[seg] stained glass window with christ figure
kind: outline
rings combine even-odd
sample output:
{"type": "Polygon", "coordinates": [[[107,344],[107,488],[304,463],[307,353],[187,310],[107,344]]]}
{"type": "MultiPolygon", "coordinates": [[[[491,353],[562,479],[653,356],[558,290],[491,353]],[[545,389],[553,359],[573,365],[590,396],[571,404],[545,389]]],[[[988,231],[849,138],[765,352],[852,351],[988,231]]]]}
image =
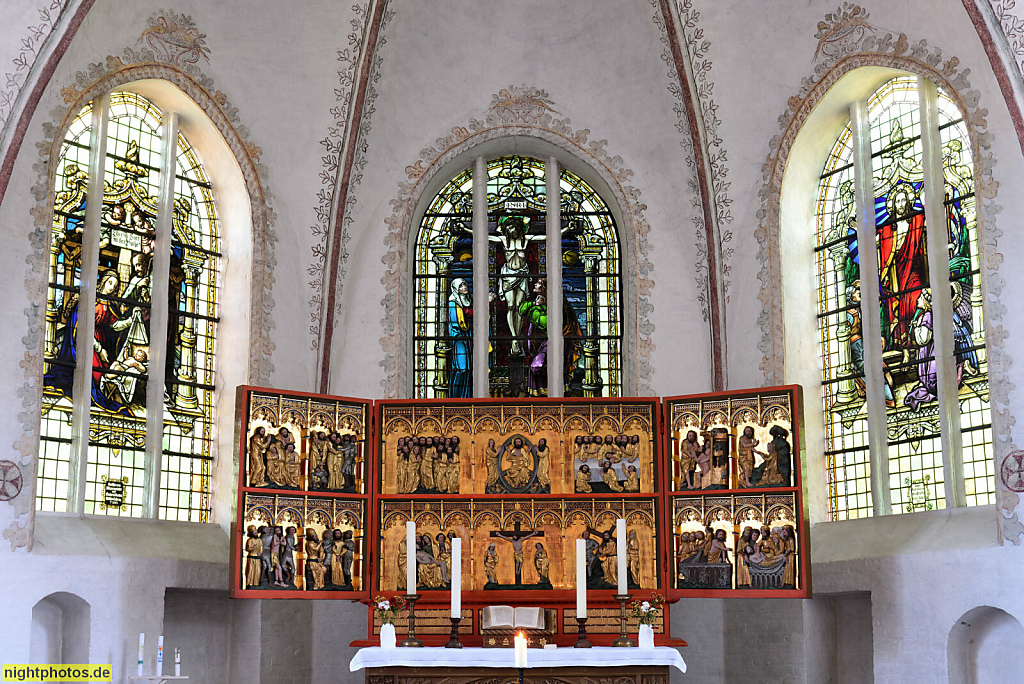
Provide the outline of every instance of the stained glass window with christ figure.
{"type": "Polygon", "coordinates": [[[968,133],[955,103],[939,90],[938,107],[945,193],[943,205],[948,247],[947,254],[928,254],[925,205],[920,96],[916,77],[898,77],[887,82],[867,101],[877,278],[863,277],[856,229],[854,135],[849,125],[834,146],[821,178],[816,209],[820,339],[823,357],[826,442],[832,519],[843,519],[871,515],[875,493],[870,488],[872,461],[868,443],[867,364],[877,364],[884,400],[889,501],[893,513],[946,507],[938,388],[941,373],[955,371],[960,395],[953,408],[959,412],[960,439],[963,443],[963,470],[954,476],[963,479],[966,505],[990,503],[994,492],[990,459],[991,433],[984,331],[982,318],[973,170],[968,133]],[[882,352],[880,360],[865,358],[863,292],[868,287],[877,288],[880,307],[878,318],[882,352]],[[952,310],[933,309],[929,259],[946,259],[952,310]],[[933,320],[938,315],[952,318],[954,360],[947,364],[936,357],[933,320]]]}
{"type": "MultiPolygon", "coordinates": [[[[487,363],[490,397],[547,396],[548,282],[546,169],[544,161],[522,156],[506,156],[486,163],[487,264],[473,264],[472,169],[467,169],[448,183],[430,204],[423,217],[415,245],[415,287],[414,390],[417,397],[472,397],[472,364],[487,363]],[[487,268],[489,337],[486,354],[472,354],[473,268],[487,268]]],[[[605,201],[584,181],[570,170],[560,169],[560,181],[562,317],[564,396],[619,396],[622,385],[621,360],[622,329],[619,245],[614,219],[605,201]]]]}
{"type": "Polygon", "coordinates": [[[213,378],[219,238],[211,187],[195,153],[183,136],[178,135],[168,254],[156,251],[164,148],[163,114],[148,100],[132,92],[114,92],[109,101],[99,240],[85,239],[89,156],[97,142],[91,134],[92,104],[79,113],[69,128],[57,166],[57,190],[51,236],[37,506],[42,510],[63,511],[77,495],[69,489],[76,445],[71,427],[77,415],[88,409],[87,452],[82,497],[85,513],[134,516],[143,515],[148,458],[161,458],[159,517],[205,522],[210,511],[209,488],[212,435],[213,378]],[[94,267],[97,274],[87,395],[75,396],[75,378],[79,371],[77,336],[89,327],[80,316],[81,278],[94,267]],[[153,411],[149,387],[154,359],[163,359],[162,411],[153,411]],[[166,329],[153,329],[154,302],[160,297],[168,303],[166,329]],[[147,430],[159,425],[163,438],[159,449],[147,445],[147,430]],[[166,280],[155,280],[158,273],[168,273],[166,280]]]}

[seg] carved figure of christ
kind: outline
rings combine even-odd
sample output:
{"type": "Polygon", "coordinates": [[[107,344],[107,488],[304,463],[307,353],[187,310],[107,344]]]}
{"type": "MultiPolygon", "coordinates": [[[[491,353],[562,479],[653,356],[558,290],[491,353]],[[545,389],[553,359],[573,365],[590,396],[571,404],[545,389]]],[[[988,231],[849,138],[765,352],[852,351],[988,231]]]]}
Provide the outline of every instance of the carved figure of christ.
{"type": "Polygon", "coordinates": [[[517,520],[512,530],[499,530],[491,532],[489,536],[502,539],[511,543],[514,552],[515,570],[515,584],[522,585],[522,570],[524,562],[523,541],[532,537],[544,537],[544,531],[535,530],[529,532],[521,530],[521,523],[517,520]]]}

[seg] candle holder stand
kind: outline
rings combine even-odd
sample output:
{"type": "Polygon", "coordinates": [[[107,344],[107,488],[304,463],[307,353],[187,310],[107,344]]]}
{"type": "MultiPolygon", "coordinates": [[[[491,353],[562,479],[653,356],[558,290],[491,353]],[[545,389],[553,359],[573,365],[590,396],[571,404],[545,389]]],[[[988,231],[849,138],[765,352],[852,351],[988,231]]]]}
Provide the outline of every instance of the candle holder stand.
{"type": "Polygon", "coordinates": [[[586,623],[588,618],[581,618],[577,617],[576,619],[578,624],[578,639],[573,648],[591,648],[592,644],[588,641],[586,631],[586,623]]]}
{"type": "Polygon", "coordinates": [[[623,595],[615,595],[615,599],[620,603],[620,636],[613,641],[612,647],[637,647],[636,642],[627,636],[627,604],[631,596],[628,593],[623,595]]]}
{"type": "Polygon", "coordinates": [[[459,633],[458,635],[459,624],[462,618],[450,618],[451,622],[451,632],[449,641],[445,644],[445,648],[451,648],[460,649],[464,647],[459,640],[459,633]]]}
{"type": "Polygon", "coordinates": [[[423,647],[424,645],[422,641],[416,637],[415,630],[415,604],[421,596],[418,594],[406,594],[405,599],[409,605],[408,628],[407,638],[400,642],[399,646],[404,647],[423,647]]]}

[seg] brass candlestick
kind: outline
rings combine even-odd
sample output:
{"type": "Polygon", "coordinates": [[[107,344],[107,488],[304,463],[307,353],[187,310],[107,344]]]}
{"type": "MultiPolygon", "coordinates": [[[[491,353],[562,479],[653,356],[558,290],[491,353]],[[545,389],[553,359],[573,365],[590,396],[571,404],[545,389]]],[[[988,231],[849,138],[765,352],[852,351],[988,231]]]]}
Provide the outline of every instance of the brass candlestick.
{"type": "Polygon", "coordinates": [[[623,595],[615,595],[615,599],[620,603],[620,636],[613,641],[612,646],[617,647],[634,647],[638,644],[627,636],[627,614],[626,605],[630,598],[629,594],[623,595]]]}
{"type": "Polygon", "coordinates": [[[459,640],[458,630],[462,617],[458,618],[450,618],[451,622],[451,628],[450,639],[445,646],[447,648],[455,648],[460,649],[464,647],[459,640]]]}
{"type": "Polygon", "coordinates": [[[403,647],[423,647],[424,643],[415,636],[415,603],[420,598],[420,594],[409,594],[404,597],[409,605],[408,628],[408,637],[398,644],[403,647]]]}
{"type": "Polygon", "coordinates": [[[586,627],[587,618],[582,618],[578,617],[576,618],[578,625],[578,639],[574,646],[576,648],[591,648],[592,644],[587,640],[586,627]]]}

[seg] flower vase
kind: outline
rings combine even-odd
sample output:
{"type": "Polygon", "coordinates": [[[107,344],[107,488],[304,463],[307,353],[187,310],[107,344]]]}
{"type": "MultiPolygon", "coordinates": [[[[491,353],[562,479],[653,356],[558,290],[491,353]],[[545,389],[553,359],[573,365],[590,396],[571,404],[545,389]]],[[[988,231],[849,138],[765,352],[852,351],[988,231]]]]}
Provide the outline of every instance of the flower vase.
{"type": "Polygon", "coordinates": [[[396,648],[396,634],[394,624],[390,623],[383,623],[380,628],[380,644],[381,648],[388,649],[396,648]]]}
{"type": "Polygon", "coordinates": [[[652,625],[641,624],[639,625],[638,646],[642,649],[654,649],[654,634],[652,625]]]}

